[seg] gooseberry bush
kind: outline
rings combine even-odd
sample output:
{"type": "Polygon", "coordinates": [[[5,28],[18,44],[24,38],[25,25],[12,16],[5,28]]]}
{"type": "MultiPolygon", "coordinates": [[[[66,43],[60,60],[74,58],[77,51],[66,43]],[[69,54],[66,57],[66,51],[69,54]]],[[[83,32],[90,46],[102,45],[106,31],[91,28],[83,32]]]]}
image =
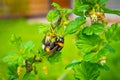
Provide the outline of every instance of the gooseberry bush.
{"type": "MultiPolygon", "coordinates": [[[[21,37],[15,36],[17,35],[12,35],[11,39],[11,43],[16,46],[17,50],[16,52],[11,52],[6,56],[3,59],[4,62],[8,63],[8,67],[9,79],[12,80],[40,80],[40,78],[36,76],[41,73],[40,72],[37,68],[37,64],[49,62],[52,63],[52,62],[56,63],[60,60],[60,55],[64,54],[66,54],[61,52],[62,48],[67,45],[64,45],[65,37],[68,35],[72,35],[76,36],[74,40],[75,40],[75,44],[79,51],[80,56],[81,60],[77,60],[71,63],[67,64],[66,65],[65,69],[71,69],[75,72],[74,73],[75,80],[97,80],[100,75],[101,70],[109,70],[109,68],[106,64],[107,56],[111,53],[115,53],[115,52],[114,48],[109,44],[115,41],[120,41],[120,36],[119,38],[120,32],[120,26],[116,23],[109,26],[108,27],[108,23],[105,18],[105,13],[120,15],[120,11],[116,10],[108,9],[105,3],[109,0],[75,0],[74,5],[72,9],[63,8],[59,5],[55,3],[51,4],[56,8],[54,10],[50,10],[47,15],[47,19],[49,23],[40,23],[39,28],[39,34],[44,35],[41,42],[43,44],[38,48],[38,52],[33,50],[34,45],[32,41],[29,41],[25,43],[23,43],[21,37]],[[72,14],[70,13],[77,15],[77,17],[73,20],[69,20],[69,14],[72,14]],[[90,23],[88,26],[86,23],[86,19],[88,18],[90,19],[90,23]]],[[[45,73],[47,74],[46,70],[45,68],[45,73]]]]}

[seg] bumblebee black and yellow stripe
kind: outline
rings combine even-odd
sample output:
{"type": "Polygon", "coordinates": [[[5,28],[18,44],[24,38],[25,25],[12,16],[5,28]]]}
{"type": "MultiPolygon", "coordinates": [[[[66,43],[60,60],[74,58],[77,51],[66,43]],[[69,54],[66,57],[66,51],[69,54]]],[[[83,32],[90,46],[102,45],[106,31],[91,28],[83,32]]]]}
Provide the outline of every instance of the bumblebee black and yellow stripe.
{"type": "Polygon", "coordinates": [[[65,45],[61,42],[57,42],[57,44],[61,47],[63,47],[65,45]]]}
{"type": "Polygon", "coordinates": [[[51,52],[49,47],[46,47],[45,50],[46,52],[50,53],[51,52]]]}

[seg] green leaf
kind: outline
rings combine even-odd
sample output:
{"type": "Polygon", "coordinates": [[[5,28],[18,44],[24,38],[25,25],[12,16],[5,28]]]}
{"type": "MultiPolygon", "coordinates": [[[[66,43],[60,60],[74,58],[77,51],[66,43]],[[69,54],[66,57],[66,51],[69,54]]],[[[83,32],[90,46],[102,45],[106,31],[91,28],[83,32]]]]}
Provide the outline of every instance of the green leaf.
{"type": "Polygon", "coordinates": [[[82,62],[73,62],[69,64],[64,68],[67,69],[73,67],[73,66],[81,63],[82,62]]]}
{"type": "Polygon", "coordinates": [[[10,52],[7,54],[8,55],[3,58],[3,62],[10,63],[8,64],[13,64],[14,63],[15,64],[16,62],[17,64],[20,57],[21,57],[18,53],[14,52],[10,52]]]}
{"type": "Polygon", "coordinates": [[[115,51],[109,44],[103,43],[102,47],[103,46],[100,50],[99,50],[95,52],[92,51],[87,53],[83,54],[83,60],[86,61],[97,62],[104,56],[106,56],[110,53],[115,53],[115,51]]]}
{"type": "Polygon", "coordinates": [[[74,6],[73,7],[73,11],[76,15],[83,16],[85,14],[83,12],[79,12],[78,9],[78,8],[81,4],[81,1],[79,0],[75,0],[74,6]]]}
{"type": "Polygon", "coordinates": [[[22,38],[19,36],[14,35],[16,34],[12,34],[11,37],[10,41],[11,43],[12,44],[19,48],[19,46],[20,46],[22,42],[22,38]]]}
{"type": "Polygon", "coordinates": [[[84,4],[75,3],[73,10],[73,11],[76,15],[83,16],[84,16],[85,12],[85,11],[89,10],[90,7],[88,6],[90,5],[84,4]]]}
{"type": "Polygon", "coordinates": [[[119,34],[120,36],[120,26],[118,24],[115,24],[111,25],[111,27],[107,27],[106,34],[105,32],[106,39],[110,42],[114,40],[115,41],[119,41],[120,39],[119,34]]]}
{"type": "Polygon", "coordinates": [[[100,0],[82,0],[83,4],[94,4],[98,2],[100,0]]]}
{"type": "Polygon", "coordinates": [[[96,57],[96,61],[100,60],[103,56],[106,56],[111,53],[115,53],[115,50],[108,44],[106,44],[104,43],[103,47],[98,51],[96,57]]]}
{"type": "Polygon", "coordinates": [[[65,8],[63,9],[62,10],[63,13],[61,14],[65,16],[65,17],[69,14],[73,12],[71,11],[73,10],[65,8]]]}
{"type": "Polygon", "coordinates": [[[25,56],[26,54],[26,57],[29,53],[29,57],[31,52],[32,52],[34,45],[35,44],[31,41],[27,41],[26,43],[22,44],[20,48],[21,48],[22,51],[23,49],[23,53],[21,53],[25,56]]]}
{"type": "Polygon", "coordinates": [[[36,76],[33,72],[29,73],[26,73],[23,78],[23,80],[38,80],[36,76]]]}
{"type": "Polygon", "coordinates": [[[105,13],[114,14],[118,15],[119,17],[120,15],[120,10],[114,10],[103,7],[101,8],[103,9],[105,13]]]}
{"type": "Polygon", "coordinates": [[[53,22],[55,20],[59,18],[59,11],[57,10],[53,10],[49,11],[49,13],[47,15],[47,19],[49,22],[53,22]]]}
{"type": "Polygon", "coordinates": [[[14,80],[18,78],[19,77],[17,73],[17,69],[18,65],[16,64],[9,64],[7,67],[8,72],[7,72],[10,77],[9,76],[9,80],[14,80]]]}
{"type": "Polygon", "coordinates": [[[115,53],[115,50],[108,44],[104,43],[103,48],[99,51],[101,55],[102,54],[111,53],[115,53]]]}
{"type": "Polygon", "coordinates": [[[69,34],[74,33],[78,30],[79,30],[80,26],[85,23],[85,19],[81,17],[79,17],[74,20],[69,22],[66,26],[66,27],[65,31],[63,35],[65,35],[69,34]]]}
{"type": "Polygon", "coordinates": [[[105,45],[101,45],[103,46],[100,50],[95,53],[95,51],[93,54],[93,52],[89,54],[86,54],[85,57],[86,61],[97,62],[100,60],[102,60],[100,59],[104,56],[106,56],[111,53],[115,53],[115,51],[110,45],[106,44],[103,44],[105,45]],[[86,58],[86,56],[87,56],[87,57],[86,58]]]}
{"type": "Polygon", "coordinates": [[[21,50],[23,50],[23,54],[22,52],[24,58],[29,58],[33,57],[33,55],[37,53],[33,52],[34,44],[32,41],[28,41],[22,45],[21,46],[21,50]],[[29,55],[29,56],[28,57],[28,55],[29,55]]]}
{"type": "Polygon", "coordinates": [[[54,53],[54,54],[47,57],[47,60],[51,63],[55,63],[61,61],[61,52],[58,52],[54,53]]]}
{"type": "Polygon", "coordinates": [[[96,59],[95,61],[97,53],[93,52],[89,52],[83,55],[83,60],[85,61],[96,62],[96,59]]]}
{"type": "Polygon", "coordinates": [[[99,0],[99,4],[103,4],[107,2],[108,1],[110,0],[99,0]]]}
{"type": "Polygon", "coordinates": [[[7,66],[8,72],[8,74],[11,75],[17,75],[17,69],[18,65],[16,64],[10,64],[7,66]]]}
{"type": "Polygon", "coordinates": [[[113,48],[111,52],[111,49],[110,49],[105,46],[106,47],[103,47],[100,51],[96,52],[89,52],[83,55],[83,59],[84,61],[97,62],[104,56],[108,55],[109,53],[113,53],[114,49],[113,48]]]}
{"type": "Polygon", "coordinates": [[[109,0],[82,0],[83,4],[94,4],[94,5],[98,3],[100,4],[98,5],[104,4],[109,0]]]}
{"type": "Polygon", "coordinates": [[[24,49],[28,49],[29,51],[33,49],[34,45],[35,44],[31,41],[26,41],[28,42],[24,43],[23,47],[24,49]]]}
{"type": "Polygon", "coordinates": [[[79,39],[76,43],[76,45],[80,50],[81,52],[86,53],[91,51],[94,50],[99,43],[101,39],[100,38],[99,36],[95,35],[86,35],[81,32],[78,37],[79,37],[79,39]]]}
{"type": "Polygon", "coordinates": [[[77,32],[77,30],[74,30],[69,33],[69,34],[73,34],[77,32]]]}
{"type": "Polygon", "coordinates": [[[83,16],[85,15],[85,11],[86,11],[90,8],[88,4],[81,4],[83,3],[79,0],[75,0],[75,5],[74,3],[73,11],[76,15],[83,16]]]}
{"type": "Polygon", "coordinates": [[[99,63],[99,68],[102,70],[109,71],[110,70],[108,66],[106,65],[100,65],[99,63]]]}
{"type": "Polygon", "coordinates": [[[77,8],[78,12],[83,12],[88,9],[89,9],[89,5],[80,5],[78,8],[77,6],[78,10],[77,8]]]}
{"type": "Polygon", "coordinates": [[[52,6],[56,7],[57,10],[61,10],[63,8],[58,4],[53,2],[52,5],[52,6]]]}
{"type": "Polygon", "coordinates": [[[48,54],[46,52],[42,47],[41,45],[38,50],[40,51],[38,52],[40,56],[41,58],[42,56],[48,54]]]}
{"type": "Polygon", "coordinates": [[[78,6],[82,4],[83,3],[79,0],[75,0],[74,5],[74,6],[78,6]]]}
{"type": "Polygon", "coordinates": [[[58,4],[53,2],[52,5],[57,8],[57,10],[62,14],[59,14],[63,17],[65,17],[69,14],[72,13],[72,10],[67,8],[63,8],[58,4]]]}
{"type": "Polygon", "coordinates": [[[38,33],[39,31],[39,34],[43,33],[44,34],[48,32],[50,28],[50,26],[44,23],[40,23],[38,33]]]}
{"type": "Polygon", "coordinates": [[[83,33],[85,33],[87,35],[92,35],[94,34],[98,35],[103,33],[104,29],[104,25],[99,23],[95,23],[91,25],[91,26],[84,28],[83,33]]]}
{"type": "Polygon", "coordinates": [[[75,65],[73,69],[74,71],[74,73],[75,79],[80,80],[97,80],[97,79],[100,74],[99,68],[98,64],[89,62],[82,61],[81,64],[75,65]]]}

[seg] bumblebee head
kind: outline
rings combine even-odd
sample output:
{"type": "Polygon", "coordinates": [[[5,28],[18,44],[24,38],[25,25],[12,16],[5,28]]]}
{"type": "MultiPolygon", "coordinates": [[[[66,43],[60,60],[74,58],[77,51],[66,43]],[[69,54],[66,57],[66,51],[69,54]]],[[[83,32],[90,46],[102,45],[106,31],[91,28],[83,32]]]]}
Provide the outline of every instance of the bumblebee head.
{"type": "Polygon", "coordinates": [[[57,42],[60,42],[64,43],[64,38],[62,37],[58,37],[57,40],[57,42]]]}
{"type": "Polygon", "coordinates": [[[62,37],[58,37],[57,41],[57,45],[60,47],[63,47],[64,45],[64,38],[62,37]]]}

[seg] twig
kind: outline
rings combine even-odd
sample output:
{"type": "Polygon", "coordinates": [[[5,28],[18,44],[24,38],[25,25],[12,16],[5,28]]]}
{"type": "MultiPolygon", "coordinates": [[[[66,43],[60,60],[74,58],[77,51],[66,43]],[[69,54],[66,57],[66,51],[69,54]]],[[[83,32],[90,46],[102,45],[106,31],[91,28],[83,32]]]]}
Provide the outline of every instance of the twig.
{"type": "MultiPolygon", "coordinates": [[[[40,59],[36,59],[36,54],[29,65],[28,60],[25,60],[25,64],[26,72],[27,73],[31,72],[33,70],[33,66],[32,65],[36,62],[42,62],[42,60],[40,59]]],[[[36,71],[35,73],[37,73],[36,71]]]]}

